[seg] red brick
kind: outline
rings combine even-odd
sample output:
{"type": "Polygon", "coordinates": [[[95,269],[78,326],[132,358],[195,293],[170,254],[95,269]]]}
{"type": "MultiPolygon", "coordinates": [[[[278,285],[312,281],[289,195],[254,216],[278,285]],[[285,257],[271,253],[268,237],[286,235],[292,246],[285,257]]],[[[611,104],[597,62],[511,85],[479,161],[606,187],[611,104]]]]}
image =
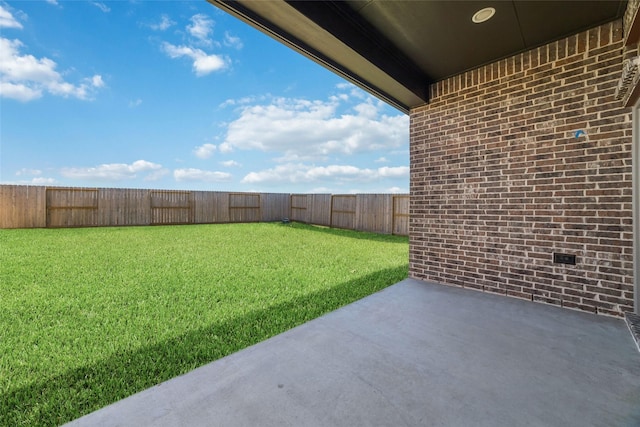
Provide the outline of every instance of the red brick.
{"type": "Polygon", "coordinates": [[[411,112],[411,238],[410,273],[412,277],[609,315],[619,316],[633,304],[631,189],[631,114],[612,98],[626,52],[621,48],[621,23],[615,22],[431,85],[432,102],[411,112]],[[574,266],[555,265],[552,261],[554,252],[575,253],[579,262],[574,266]],[[584,130],[586,134],[576,139],[574,135],[577,130],[584,130]]]}

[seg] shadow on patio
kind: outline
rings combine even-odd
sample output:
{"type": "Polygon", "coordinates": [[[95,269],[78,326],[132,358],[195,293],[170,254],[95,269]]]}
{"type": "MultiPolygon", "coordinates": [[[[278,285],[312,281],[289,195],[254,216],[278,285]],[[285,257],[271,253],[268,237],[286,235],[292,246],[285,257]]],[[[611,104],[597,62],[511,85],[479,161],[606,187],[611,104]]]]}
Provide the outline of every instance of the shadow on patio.
{"type": "Polygon", "coordinates": [[[640,426],[640,356],[624,321],[458,288],[438,286],[409,278],[378,293],[256,345],[130,397],[73,422],[69,426],[184,426],[381,425],[478,426],[640,426]]]}

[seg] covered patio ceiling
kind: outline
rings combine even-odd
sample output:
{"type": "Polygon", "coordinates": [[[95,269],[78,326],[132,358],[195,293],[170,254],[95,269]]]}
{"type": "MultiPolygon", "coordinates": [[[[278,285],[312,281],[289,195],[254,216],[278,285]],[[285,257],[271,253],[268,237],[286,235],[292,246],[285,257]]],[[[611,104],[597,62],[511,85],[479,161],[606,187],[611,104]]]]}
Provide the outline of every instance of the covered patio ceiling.
{"type": "Polygon", "coordinates": [[[626,0],[582,1],[412,1],[358,0],[336,1],[303,1],[207,0],[210,2],[296,50],[404,112],[429,102],[429,84],[622,17],[627,4],[626,0]],[[477,11],[489,7],[495,10],[494,15],[484,23],[476,23],[471,19],[477,11]]]}

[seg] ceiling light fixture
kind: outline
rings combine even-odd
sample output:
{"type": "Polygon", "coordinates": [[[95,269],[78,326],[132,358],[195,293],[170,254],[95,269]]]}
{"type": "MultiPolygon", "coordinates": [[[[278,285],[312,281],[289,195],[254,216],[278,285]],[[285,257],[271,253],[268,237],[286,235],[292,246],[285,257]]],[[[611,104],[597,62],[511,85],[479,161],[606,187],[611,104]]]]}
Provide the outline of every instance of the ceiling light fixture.
{"type": "Polygon", "coordinates": [[[495,8],[491,7],[487,7],[477,11],[473,16],[472,19],[473,22],[479,24],[479,23],[483,23],[487,21],[493,17],[496,11],[495,8]]]}

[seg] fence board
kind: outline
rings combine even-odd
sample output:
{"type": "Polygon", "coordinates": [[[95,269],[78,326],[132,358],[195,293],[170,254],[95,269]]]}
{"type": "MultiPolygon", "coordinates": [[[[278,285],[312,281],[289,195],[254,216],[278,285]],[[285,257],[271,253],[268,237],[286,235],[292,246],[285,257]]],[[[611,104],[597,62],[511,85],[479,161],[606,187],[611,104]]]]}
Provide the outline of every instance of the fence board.
{"type": "Polygon", "coordinates": [[[37,228],[46,227],[46,187],[30,186],[0,185],[0,229],[7,228],[37,228]]]}
{"type": "Polygon", "coordinates": [[[150,203],[151,209],[151,224],[155,225],[184,224],[193,223],[193,213],[191,195],[191,191],[156,190],[152,190],[150,203]]]}
{"type": "Polygon", "coordinates": [[[98,189],[92,188],[54,188],[46,188],[47,220],[47,227],[55,228],[62,227],[85,227],[98,226],[98,189]]]}
{"type": "Polygon", "coordinates": [[[290,197],[290,213],[289,217],[291,221],[295,221],[305,223],[309,223],[309,217],[308,200],[309,196],[305,194],[291,194],[290,197]]]}
{"type": "Polygon", "coordinates": [[[197,191],[193,191],[193,200],[195,212],[194,222],[199,224],[210,223],[229,223],[229,194],[225,192],[197,191]]]}
{"type": "Polygon", "coordinates": [[[328,194],[311,194],[307,196],[311,200],[308,203],[308,208],[310,213],[308,222],[311,224],[326,226],[331,226],[331,218],[332,195],[328,194]]]}
{"type": "Polygon", "coordinates": [[[357,230],[377,233],[391,234],[392,230],[392,226],[391,222],[392,216],[391,195],[383,194],[361,194],[356,196],[356,210],[355,227],[357,230]]]}
{"type": "Polygon", "coordinates": [[[261,198],[259,193],[229,193],[229,212],[230,222],[259,222],[261,219],[261,208],[260,204],[261,198]]]}
{"type": "Polygon", "coordinates": [[[409,203],[410,197],[407,195],[395,195],[393,198],[392,234],[395,234],[409,236],[409,203]]]}
{"type": "Polygon", "coordinates": [[[99,207],[98,216],[98,222],[100,226],[118,226],[149,225],[151,221],[151,191],[143,189],[100,189],[98,203],[99,207]]]}
{"type": "Polygon", "coordinates": [[[356,195],[333,195],[331,203],[331,219],[330,223],[331,227],[350,229],[356,229],[356,195]]]}
{"type": "Polygon", "coordinates": [[[275,193],[260,193],[261,221],[265,222],[278,221],[289,217],[291,199],[289,194],[275,193]]]}

